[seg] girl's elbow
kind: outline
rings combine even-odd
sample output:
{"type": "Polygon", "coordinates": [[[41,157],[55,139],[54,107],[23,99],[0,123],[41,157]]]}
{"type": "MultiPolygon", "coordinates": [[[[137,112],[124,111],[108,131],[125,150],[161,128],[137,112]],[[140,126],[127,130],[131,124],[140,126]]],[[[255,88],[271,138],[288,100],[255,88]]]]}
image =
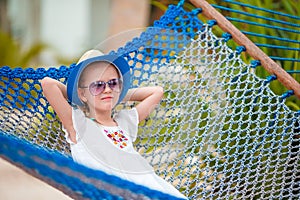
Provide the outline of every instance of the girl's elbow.
{"type": "Polygon", "coordinates": [[[49,78],[50,77],[46,77],[44,78],[39,82],[41,82],[41,86],[44,91],[46,89],[49,88],[49,86],[53,85],[53,79],[49,78]]]}
{"type": "Polygon", "coordinates": [[[46,77],[44,78],[40,81],[43,92],[52,91],[56,90],[56,89],[58,86],[59,88],[58,83],[56,80],[49,77],[46,77]]]}
{"type": "Polygon", "coordinates": [[[159,86],[157,86],[157,95],[158,95],[160,99],[162,99],[164,94],[164,90],[163,87],[159,86]]]}

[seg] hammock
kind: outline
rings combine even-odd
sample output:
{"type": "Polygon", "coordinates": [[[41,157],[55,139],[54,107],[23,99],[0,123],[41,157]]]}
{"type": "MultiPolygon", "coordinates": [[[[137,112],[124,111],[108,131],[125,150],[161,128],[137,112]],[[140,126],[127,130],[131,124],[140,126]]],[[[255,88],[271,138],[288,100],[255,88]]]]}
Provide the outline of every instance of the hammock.
{"type": "MultiPolygon", "coordinates": [[[[164,87],[165,93],[163,100],[149,118],[140,124],[139,136],[135,144],[136,149],[146,158],[160,176],[171,183],[185,195],[192,199],[300,199],[300,162],[299,111],[291,111],[285,103],[287,98],[295,96],[300,97],[299,83],[240,32],[207,2],[200,0],[192,0],[193,4],[199,8],[188,11],[184,10],[185,3],[181,0],[178,5],[171,5],[161,19],[123,47],[110,53],[124,56],[132,68],[133,88],[145,85],[160,85],[164,87]],[[279,81],[288,89],[278,96],[268,86],[275,81],[279,81]],[[270,75],[265,78],[258,77],[255,72],[261,67],[260,63],[270,75]],[[234,51],[228,44],[232,37],[240,45],[234,51]],[[254,59],[248,63],[242,60],[244,50],[254,59]],[[218,37],[213,31],[220,26],[224,33],[218,37]],[[198,17],[201,12],[205,18],[212,19],[204,23],[198,17]]],[[[74,162],[70,156],[70,149],[64,138],[59,120],[42,93],[39,80],[48,76],[65,83],[71,70],[76,65],[47,69],[17,68],[13,69],[7,66],[0,68],[0,156],[34,176],[44,181],[75,199],[177,199],[171,196],[80,165],[74,162]]],[[[128,103],[117,107],[117,109],[133,106],[128,103]]]]}

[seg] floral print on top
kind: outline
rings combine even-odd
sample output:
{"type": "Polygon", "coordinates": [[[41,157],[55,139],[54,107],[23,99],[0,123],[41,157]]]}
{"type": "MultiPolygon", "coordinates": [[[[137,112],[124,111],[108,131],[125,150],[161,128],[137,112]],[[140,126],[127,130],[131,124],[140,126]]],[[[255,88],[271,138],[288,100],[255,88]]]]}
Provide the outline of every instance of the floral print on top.
{"type": "Polygon", "coordinates": [[[104,127],[104,131],[107,136],[112,140],[113,144],[122,149],[128,146],[128,140],[124,134],[122,130],[118,129],[120,130],[113,130],[105,129],[104,127]]]}

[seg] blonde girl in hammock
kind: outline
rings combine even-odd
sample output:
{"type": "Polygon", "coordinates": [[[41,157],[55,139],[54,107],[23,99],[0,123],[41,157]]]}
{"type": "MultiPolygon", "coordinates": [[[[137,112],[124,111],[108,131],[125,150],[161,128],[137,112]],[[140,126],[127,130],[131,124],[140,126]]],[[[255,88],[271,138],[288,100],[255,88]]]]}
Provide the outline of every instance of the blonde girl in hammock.
{"type": "Polygon", "coordinates": [[[69,76],[67,86],[56,80],[46,77],[41,82],[44,95],[57,114],[62,123],[66,136],[67,141],[70,143],[72,156],[75,161],[91,168],[100,170],[112,175],[115,175],[121,178],[177,197],[187,199],[177,189],[156,174],[153,169],[143,157],[134,149],[133,144],[137,136],[138,127],[138,123],[147,118],[162,98],[163,94],[163,88],[158,86],[148,87],[143,87],[129,90],[130,84],[130,69],[126,60],[121,57],[109,55],[103,55],[99,50],[90,50],[83,55],[78,62],[69,76]],[[134,108],[120,111],[112,116],[113,109],[120,101],[137,101],[138,103],[134,108]],[[68,101],[73,105],[71,106],[68,101]]]}

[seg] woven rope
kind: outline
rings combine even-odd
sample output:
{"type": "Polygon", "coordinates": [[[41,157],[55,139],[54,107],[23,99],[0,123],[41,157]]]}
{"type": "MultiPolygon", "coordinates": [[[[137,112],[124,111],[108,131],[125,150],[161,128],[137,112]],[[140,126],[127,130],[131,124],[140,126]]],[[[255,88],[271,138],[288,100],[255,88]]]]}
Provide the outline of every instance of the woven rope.
{"type": "MultiPolygon", "coordinates": [[[[140,124],[139,132],[135,147],[154,167],[157,173],[171,183],[183,193],[193,199],[300,199],[299,173],[300,161],[299,112],[290,111],[285,104],[285,99],[294,94],[291,90],[279,97],[269,89],[269,83],[276,80],[276,76],[270,76],[266,79],[259,78],[254,73],[259,62],[244,63],[240,55],[244,51],[243,47],[233,50],[227,46],[228,36],[218,37],[213,33],[214,21],[204,25],[196,16],[200,10],[186,12],[179,6],[171,6],[163,18],[155,23],[155,27],[147,29],[143,34],[112,54],[124,55],[132,69],[133,81],[132,87],[147,85],[160,85],[164,87],[165,93],[163,100],[149,118],[140,124]]],[[[52,68],[48,70],[14,69],[7,67],[0,68],[0,124],[1,136],[0,155],[22,167],[34,175],[46,180],[72,197],[93,199],[102,198],[146,198],[155,198],[162,199],[171,197],[99,172],[95,177],[95,172],[73,163],[69,156],[69,148],[62,135],[61,126],[55,114],[42,94],[39,80],[46,76],[65,82],[73,65],[69,67],[52,68]],[[73,182],[80,183],[78,187],[73,182]]],[[[124,104],[116,109],[133,106],[124,104]]]]}

